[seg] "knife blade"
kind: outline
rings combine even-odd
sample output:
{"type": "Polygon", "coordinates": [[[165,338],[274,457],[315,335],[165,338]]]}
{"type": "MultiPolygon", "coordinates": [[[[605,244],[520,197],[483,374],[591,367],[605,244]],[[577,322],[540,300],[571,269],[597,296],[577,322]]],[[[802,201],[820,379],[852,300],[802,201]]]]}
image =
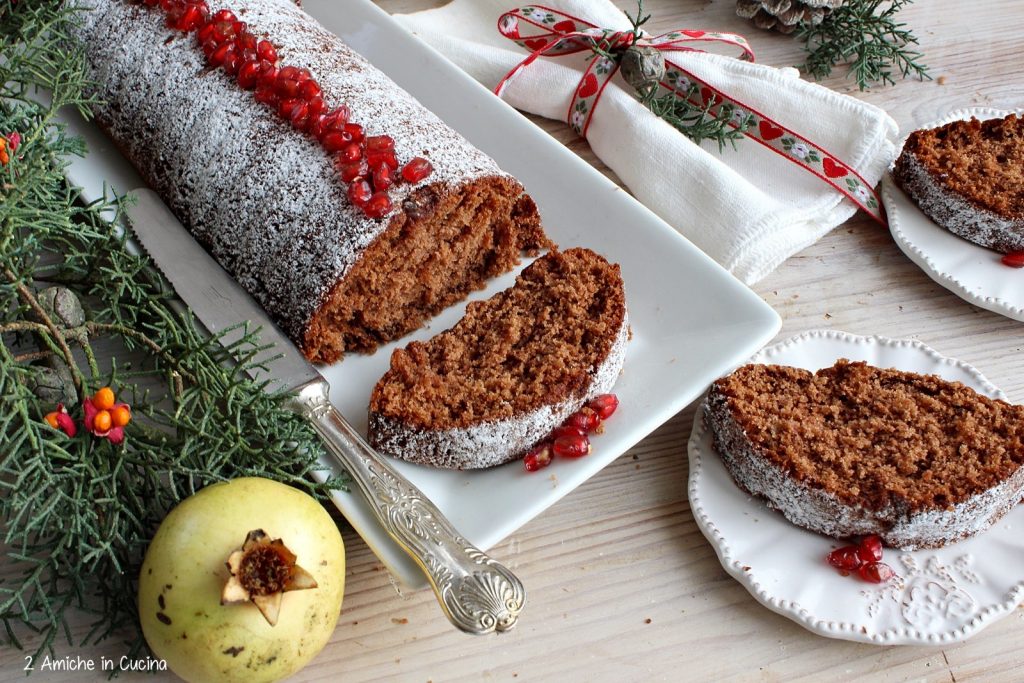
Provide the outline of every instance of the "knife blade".
{"type": "MultiPolygon", "coordinates": [[[[273,359],[264,362],[266,370],[246,369],[257,380],[271,379],[273,389],[283,388],[291,394],[291,408],[307,419],[324,443],[326,452],[349,474],[380,526],[422,568],[446,616],[460,629],[476,635],[513,628],[525,602],[525,590],[516,575],[465,540],[430,500],[391,466],[384,457],[375,452],[334,407],[328,397],[329,384],[241,286],[204,250],[151,189],[137,189],[131,193],[137,200],[125,210],[134,235],[179,296],[214,336],[237,326],[240,337],[245,323],[258,327],[261,344],[273,344],[273,359]]],[[[368,538],[358,518],[339,506],[358,533],[368,538]]],[[[229,348],[235,333],[229,331],[218,339],[229,348]]]]}

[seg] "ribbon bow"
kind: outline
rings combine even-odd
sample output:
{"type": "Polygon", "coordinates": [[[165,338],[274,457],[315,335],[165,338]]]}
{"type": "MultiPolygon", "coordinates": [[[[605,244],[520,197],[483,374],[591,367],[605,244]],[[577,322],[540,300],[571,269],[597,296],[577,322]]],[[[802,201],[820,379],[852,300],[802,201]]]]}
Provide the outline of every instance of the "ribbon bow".
{"type": "MultiPolygon", "coordinates": [[[[542,56],[560,57],[583,52],[594,53],[572,96],[566,119],[567,123],[579,136],[586,137],[595,108],[605,88],[619,70],[621,55],[630,47],[655,49],[660,52],[706,52],[691,45],[708,41],[739,47],[739,59],[754,61],[754,55],[745,38],[737,34],[681,29],[650,37],[636,31],[616,31],[602,28],[590,22],[544,6],[534,5],[508,11],[499,17],[498,28],[500,33],[531,52],[498,83],[495,91],[500,97],[512,79],[542,56]]],[[[883,225],[887,225],[878,195],[861,175],[819,146],[751,107],[729,96],[672,61],[665,59],[665,73],[653,87],[706,108],[709,116],[717,117],[725,107],[732,126],[742,127],[743,133],[814,175],[841,193],[883,225]]]]}

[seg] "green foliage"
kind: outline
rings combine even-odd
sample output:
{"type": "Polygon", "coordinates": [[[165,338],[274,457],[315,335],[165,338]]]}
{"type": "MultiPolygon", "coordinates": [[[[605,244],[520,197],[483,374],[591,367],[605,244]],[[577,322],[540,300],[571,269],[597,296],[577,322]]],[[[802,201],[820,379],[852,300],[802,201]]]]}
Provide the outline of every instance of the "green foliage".
{"type": "Polygon", "coordinates": [[[287,395],[266,392],[246,377],[244,364],[266,353],[251,330],[228,352],[202,331],[145,258],[130,250],[112,215],[120,213],[121,201],[84,204],[62,175],[68,156],[86,152],[80,140],[69,137],[54,118],[59,107],[72,106],[87,114],[89,102],[83,55],[69,48],[64,34],[76,16],[58,1],[0,1],[0,136],[18,132],[23,140],[0,173],[0,509],[7,580],[0,584],[0,615],[9,643],[20,648],[19,634],[39,633],[37,655],[52,648],[61,632],[70,643],[69,612],[75,608],[93,614],[92,628],[79,644],[90,644],[116,633],[126,639],[131,657],[145,652],[135,607],[138,568],[148,543],[163,517],[175,504],[206,484],[240,476],[262,476],[286,482],[321,498],[346,484],[340,477],[318,484],[311,478],[322,450],[312,428],[286,408],[287,395]],[[114,388],[120,399],[131,404],[134,417],[121,447],[89,434],[82,425],[81,399],[105,384],[114,388]],[[77,398],[68,408],[80,428],[72,439],[42,420],[56,406],[33,391],[42,367],[71,373],[77,398]],[[57,284],[73,292],[85,304],[86,321],[68,329],[40,305],[39,290],[57,284]],[[96,359],[115,355],[109,365],[96,359]]]}
{"type": "Polygon", "coordinates": [[[930,79],[927,67],[918,61],[924,54],[909,48],[918,42],[912,32],[896,21],[896,14],[914,0],[848,0],[845,4],[834,10],[819,24],[801,23],[797,36],[803,39],[808,56],[802,70],[818,79],[828,77],[836,65],[848,65],[848,75],[853,76],[862,91],[879,84],[894,84],[894,69],[904,78],[912,75],[930,79]]]}

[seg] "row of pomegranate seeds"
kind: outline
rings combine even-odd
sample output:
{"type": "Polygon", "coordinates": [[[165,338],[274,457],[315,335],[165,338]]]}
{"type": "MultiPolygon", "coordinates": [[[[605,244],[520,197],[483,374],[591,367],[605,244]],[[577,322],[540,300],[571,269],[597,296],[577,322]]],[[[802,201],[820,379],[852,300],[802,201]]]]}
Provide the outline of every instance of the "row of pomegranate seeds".
{"type": "Polygon", "coordinates": [[[280,66],[275,46],[269,40],[260,40],[229,10],[221,10],[211,15],[205,0],[143,0],[146,5],[161,7],[165,12],[168,27],[186,32],[197,31],[197,39],[209,64],[234,77],[242,89],[254,91],[255,100],[270,107],[297,129],[317,139],[326,151],[335,156],[341,178],[348,184],[347,198],[370,218],[380,218],[391,211],[393,205],[386,191],[400,181],[415,183],[428,177],[434,171],[429,161],[421,157],[414,158],[400,168],[392,139],[389,135],[365,136],[362,126],[350,120],[350,109],[344,104],[329,110],[323,99],[320,86],[307,69],[291,66],[280,66]]]}
{"type": "Polygon", "coordinates": [[[876,535],[865,536],[857,545],[849,545],[838,548],[830,552],[826,559],[829,564],[839,570],[842,575],[846,576],[855,572],[865,581],[873,583],[884,583],[892,579],[895,575],[895,571],[887,564],[881,561],[883,557],[883,545],[880,537],[876,535]]]}
{"type": "Polygon", "coordinates": [[[545,439],[529,451],[523,458],[525,469],[530,472],[536,471],[549,465],[554,457],[577,458],[587,455],[591,452],[589,434],[603,432],[603,422],[614,413],[620,403],[614,394],[603,394],[594,398],[578,411],[570,416],[545,439]]]}

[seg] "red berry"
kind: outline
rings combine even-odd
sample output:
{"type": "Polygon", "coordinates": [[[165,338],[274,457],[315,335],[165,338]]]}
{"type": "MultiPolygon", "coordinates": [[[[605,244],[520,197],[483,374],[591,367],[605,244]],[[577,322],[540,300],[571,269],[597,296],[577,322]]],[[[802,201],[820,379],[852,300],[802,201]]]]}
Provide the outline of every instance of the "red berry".
{"type": "Polygon", "coordinates": [[[850,572],[857,570],[861,566],[862,562],[859,556],[857,546],[848,545],[838,548],[830,552],[827,556],[827,560],[830,565],[841,571],[850,572]]]}
{"type": "Polygon", "coordinates": [[[277,62],[277,56],[276,49],[270,41],[266,40],[260,40],[257,45],[257,52],[260,58],[272,63],[277,62]]]}
{"type": "Polygon", "coordinates": [[[858,572],[861,578],[866,581],[872,583],[884,583],[892,579],[895,575],[895,571],[887,564],[880,562],[871,562],[863,565],[859,568],[858,572]]]}
{"type": "Polygon", "coordinates": [[[563,424],[575,427],[582,430],[586,433],[594,433],[600,426],[602,421],[599,415],[591,408],[584,406],[581,410],[569,416],[563,424]]]}
{"type": "Polygon", "coordinates": [[[369,153],[366,155],[371,168],[375,168],[382,166],[387,166],[391,169],[394,170],[398,168],[398,162],[394,152],[388,151],[383,152],[369,153]]]}
{"type": "Polygon", "coordinates": [[[352,183],[349,187],[348,192],[348,198],[355,206],[362,206],[366,204],[373,195],[372,189],[367,181],[361,180],[352,183]]]}
{"type": "Polygon", "coordinates": [[[308,80],[300,81],[299,96],[308,101],[315,97],[319,97],[321,93],[321,89],[318,83],[314,80],[308,80]]]}
{"type": "Polygon", "coordinates": [[[586,435],[572,434],[556,438],[553,444],[553,450],[554,454],[560,457],[571,458],[578,458],[586,455],[591,452],[591,446],[589,440],[586,435]]]}
{"type": "Polygon", "coordinates": [[[1015,268],[1020,268],[1024,267],[1024,251],[1015,251],[1017,252],[1006,253],[1001,259],[1001,261],[1004,265],[1015,268]]]}
{"type": "Polygon", "coordinates": [[[345,163],[351,163],[359,160],[362,156],[362,149],[358,143],[353,142],[345,145],[339,152],[339,159],[345,163]]]}
{"type": "Polygon", "coordinates": [[[384,191],[391,187],[394,183],[394,172],[388,165],[378,165],[373,172],[373,185],[376,191],[384,191]]]}
{"type": "Polygon", "coordinates": [[[213,17],[213,21],[220,22],[234,22],[238,20],[231,10],[223,9],[215,13],[213,17]]]}
{"type": "Polygon", "coordinates": [[[368,200],[362,208],[366,216],[373,218],[381,218],[388,214],[392,208],[392,203],[386,192],[378,191],[368,200]]]}
{"type": "Polygon", "coordinates": [[[617,396],[613,394],[604,394],[596,397],[586,404],[595,411],[602,420],[605,420],[615,412],[619,404],[617,396]]]}
{"type": "Polygon", "coordinates": [[[416,183],[426,178],[432,173],[433,169],[432,165],[427,159],[420,157],[415,157],[405,164],[401,171],[402,178],[410,183],[416,183]]]}
{"type": "Polygon", "coordinates": [[[260,61],[251,60],[249,61],[244,61],[238,70],[237,79],[239,86],[246,90],[251,90],[256,87],[257,82],[261,67],[260,61]]]}
{"type": "Polygon", "coordinates": [[[352,141],[357,142],[361,142],[364,137],[364,132],[361,125],[353,123],[345,123],[343,127],[344,132],[351,136],[352,141]]]}
{"type": "Polygon", "coordinates": [[[880,537],[876,535],[870,535],[863,538],[858,546],[858,557],[865,563],[880,561],[883,555],[883,545],[880,537]]]}
{"type": "Polygon", "coordinates": [[[537,471],[549,465],[552,461],[552,445],[550,441],[545,441],[532,448],[523,458],[525,469],[529,472],[537,471]]]}
{"type": "Polygon", "coordinates": [[[339,163],[338,166],[341,178],[345,182],[352,182],[357,179],[365,179],[369,174],[369,168],[365,159],[361,159],[351,163],[339,163]]]}
{"type": "Polygon", "coordinates": [[[365,144],[368,155],[379,154],[393,151],[395,146],[393,138],[387,135],[379,135],[366,137],[365,144]]]}

